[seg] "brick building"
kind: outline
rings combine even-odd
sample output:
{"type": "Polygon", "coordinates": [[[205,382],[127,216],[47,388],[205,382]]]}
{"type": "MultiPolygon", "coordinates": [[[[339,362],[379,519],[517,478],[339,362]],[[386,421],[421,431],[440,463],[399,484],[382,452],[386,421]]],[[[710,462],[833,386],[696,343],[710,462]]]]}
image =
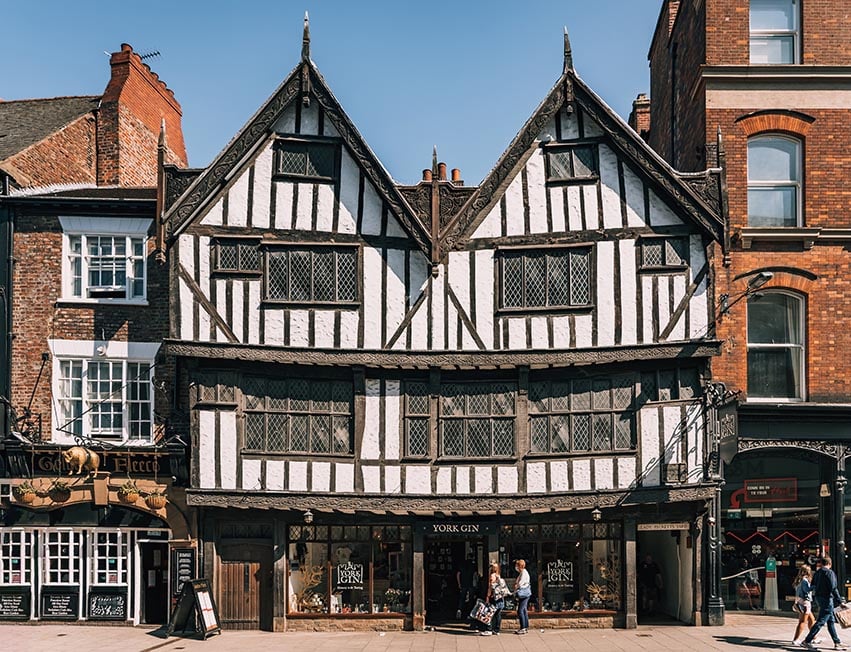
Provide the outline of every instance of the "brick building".
{"type": "Polygon", "coordinates": [[[720,540],[724,580],[714,603],[740,609],[763,608],[784,610],[796,564],[820,552],[833,554],[840,579],[846,578],[845,468],[851,437],[851,363],[846,353],[851,343],[848,314],[851,225],[851,134],[847,127],[851,114],[851,17],[845,4],[829,0],[665,0],[649,51],[651,78],[650,116],[643,100],[636,104],[632,124],[650,124],[648,143],[678,169],[696,170],[723,165],[726,176],[726,246],[716,248],[713,271],[719,309],[713,324],[723,352],[712,363],[713,375],[738,402],[738,444],[726,458],[720,540]],[[778,563],[776,595],[762,570],[734,577],[739,571],[764,568],[772,556],[778,563]]]}
{"type": "Polygon", "coordinates": [[[170,543],[188,537],[188,525],[177,508],[183,500],[171,479],[185,477],[184,448],[175,439],[169,392],[171,368],[159,349],[168,331],[169,280],[156,230],[158,164],[186,165],[180,106],[173,93],[126,43],[110,58],[111,76],[102,96],[67,97],[0,102],[0,242],[3,264],[0,274],[4,344],[0,355],[3,440],[0,444],[0,594],[3,598],[0,619],[97,619],[166,622],[168,601],[170,543]],[[119,488],[134,483],[142,492],[135,503],[119,488]],[[62,454],[74,446],[84,469],[62,454]],[[165,507],[152,496],[165,490],[169,501],[165,507]]]}

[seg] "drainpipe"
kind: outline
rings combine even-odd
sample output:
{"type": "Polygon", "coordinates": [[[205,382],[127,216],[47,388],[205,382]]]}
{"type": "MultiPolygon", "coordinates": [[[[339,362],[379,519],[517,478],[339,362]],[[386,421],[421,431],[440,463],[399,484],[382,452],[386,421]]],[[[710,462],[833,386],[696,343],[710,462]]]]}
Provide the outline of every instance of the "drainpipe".
{"type": "Polygon", "coordinates": [[[0,369],[4,370],[0,376],[0,402],[3,406],[0,410],[0,448],[4,447],[2,441],[10,435],[12,427],[11,420],[11,380],[12,376],[11,363],[13,328],[11,311],[12,305],[13,243],[13,220],[12,211],[2,199],[10,194],[10,180],[7,174],[0,172],[0,253],[5,257],[6,263],[0,270],[0,310],[3,322],[3,338],[0,347],[0,369]]]}

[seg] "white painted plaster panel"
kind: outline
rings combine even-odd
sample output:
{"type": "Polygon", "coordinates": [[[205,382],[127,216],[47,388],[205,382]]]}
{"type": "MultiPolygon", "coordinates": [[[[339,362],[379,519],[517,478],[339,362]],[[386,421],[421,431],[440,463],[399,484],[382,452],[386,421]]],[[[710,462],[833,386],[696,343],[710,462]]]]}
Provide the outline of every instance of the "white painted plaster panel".
{"type": "Polygon", "coordinates": [[[316,310],[314,314],[314,328],[315,346],[318,348],[333,348],[334,344],[334,332],[335,312],[330,310],[316,310]]]}
{"type": "Polygon", "coordinates": [[[581,190],[581,186],[567,186],[567,218],[569,231],[579,231],[583,230],[582,215],[581,190]]]}
{"type": "Polygon", "coordinates": [[[547,484],[546,480],[547,474],[547,462],[528,462],[526,468],[526,490],[528,494],[543,493],[547,493],[547,484]]]}
{"type": "Polygon", "coordinates": [[[630,240],[618,240],[620,272],[620,288],[621,294],[619,298],[622,307],[621,314],[621,345],[631,345],[637,343],[637,316],[635,308],[637,304],[637,292],[636,285],[637,281],[635,251],[635,240],[630,240]]]}
{"type": "Polygon", "coordinates": [[[331,463],[327,462],[312,461],[311,466],[311,491],[327,493],[331,488],[331,463]]]}
{"type": "Polygon", "coordinates": [[[516,467],[512,466],[502,467],[502,466],[497,469],[498,494],[514,494],[518,493],[518,483],[519,485],[518,471],[516,467]]]}
{"type": "Polygon", "coordinates": [[[469,314],[470,300],[470,290],[469,286],[470,272],[470,256],[469,252],[449,252],[449,271],[448,275],[450,286],[462,308],[469,314]]]}
{"type": "Polygon", "coordinates": [[[567,466],[568,462],[564,460],[550,462],[550,481],[551,491],[555,493],[566,492],[570,490],[569,483],[568,468],[567,466]]]}
{"type": "Polygon", "coordinates": [[[590,230],[602,228],[600,220],[598,205],[598,195],[596,185],[582,185],[581,190],[585,206],[586,227],[590,230]]]}
{"type": "MultiPolygon", "coordinates": [[[[211,283],[215,283],[216,293],[216,298],[215,307],[216,311],[223,321],[227,321],[225,319],[227,303],[227,293],[226,291],[227,283],[226,279],[220,279],[213,279],[211,283]]],[[[200,310],[204,310],[203,305],[200,310]]],[[[217,331],[217,338],[219,334],[219,331],[217,331]]]]}
{"type": "Polygon", "coordinates": [[[183,279],[178,279],[178,289],[181,308],[180,313],[180,337],[184,340],[193,340],[193,322],[194,316],[192,307],[193,305],[193,296],[191,290],[183,279]]]}
{"type": "Polygon", "coordinates": [[[576,339],[576,348],[590,348],[592,345],[592,322],[593,318],[592,315],[581,315],[577,314],[575,317],[576,339]]]}
{"type": "Polygon", "coordinates": [[[461,347],[459,345],[456,341],[458,339],[457,334],[457,325],[459,318],[458,313],[451,300],[447,300],[445,305],[446,315],[446,320],[448,324],[448,327],[445,332],[446,339],[445,344],[445,348],[448,350],[455,350],[461,347]]]}
{"type": "Polygon", "coordinates": [[[363,478],[364,488],[364,493],[381,493],[381,466],[362,465],[361,470],[363,478]]]}
{"type": "Polygon", "coordinates": [[[576,112],[567,113],[564,109],[560,110],[561,126],[561,140],[563,141],[576,139],[580,137],[576,112]]]}
{"type": "Polygon", "coordinates": [[[238,280],[234,280],[232,287],[232,321],[231,328],[238,341],[245,342],[245,335],[243,332],[244,321],[243,317],[244,301],[244,292],[247,287],[248,282],[238,280]]]}
{"type": "Polygon", "coordinates": [[[643,486],[654,486],[660,484],[661,470],[660,463],[659,413],[657,406],[642,408],[639,413],[640,435],[640,455],[641,473],[644,477],[643,486]]]}
{"type": "Polygon", "coordinates": [[[199,410],[198,414],[199,422],[199,448],[198,453],[199,475],[199,483],[201,488],[216,488],[215,472],[216,456],[215,441],[216,437],[215,420],[215,412],[210,410],[199,410]]]}
{"type": "Polygon", "coordinates": [[[430,273],[429,262],[424,254],[418,251],[412,251],[410,256],[409,273],[409,303],[412,307],[419,298],[426,290],[430,273]]]}
{"type": "Polygon", "coordinates": [[[292,491],[308,491],[307,480],[307,468],[308,462],[304,461],[290,461],[288,470],[289,490],[292,491]]]}
{"type": "Polygon", "coordinates": [[[309,311],[303,309],[299,310],[289,310],[290,315],[289,346],[304,348],[309,345],[309,311]]]}
{"type": "Polygon", "coordinates": [[[669,322],[671,314],[669,299],[670,295],[669,286],[669,276],[662,276],[658,278],[658,316],[660,335],[669,322]]]}
{"type": "Polygon", "coordinates": [[[505,317],[504,319],[508,322],[508,329],[509,337],[508,348],[515,350],[524,349],[526,348],[526,325],[525,318],[522,317],[514,318],[505,317]]]}
{"type": "Polygon", "coordinates": [[[495,302],[493,277],[495,273],[494,269],[493,252],[487,250],[475,251],[476,277],[477,281],[475,289],[476,311],[475,327],[488,350],[493,346],[493,323],[495,311],[495,302]]]}
{"type": "Polygon", "coordinates": [[[295,134],[295,103],[291,103],[285,110],[275,123],[274,127],[274,131],[283,134],[295,134]]]}
{"type": "Polygon", "coordinates": [[[401,485],[401,466],[386,466],[384,469],[384,493],[391,494],[400,494],[402,490],[401,485]]]}
{"type": "Polygon", "coordinates": [[[703,470],[702,466],[704,433],[704,427],[705,423],[702,410],[697,402],[686,407],[687,412],[688,434],[686,459],[687,465],[687,476],[690,482],[700,482],[703,470]]]}
{"type": "Polygon", "coordinates": [[[680,225],[683,223],[681,219],[675,215],[673,211],[668,206],[657,194],[650,189],[650,225],[655,226],[680,225]]]}
{"type": "Polygon", "coordinates": [[[221,487],[227,489],[236,489],[236,483],[238,453],[237,448],[236,413],[221,411],[219,415],[220,430],[219,435],[220,461],[221,487]]]}
{"type": "Polygon", "coordinates": [[[390,237],[408,237],[407,233],[403,228],[397,216],[393,211],[388,209],[388,216],[386,228],[386,235],[390,237]]]}
{"type": "Polygon", "coordinates": [[[604,145],[599,145],[599,153],[600,175],[603,221],[604,228],[611,229],[622,227],[623,223],[620,200],[620,183],[618,174],[617,157],[611,149],[604,145]]]}
{"type": "Polygon", "coordinates": [[[349,349],[356,348],[357,344],[358,323],[359,315],[357,311],[353,310],[342,310],[337,313],[340,315],[340,349],[349,349]]]}
{"type": "Polygon", "coordinates": [[[442,265],[439,269],[439,275],[433,279],[432,286],[432,322],[430,325],[432,337],[432,350],[440,350],[445,347],[444,336],[444,320],[446,320],[444,294],[445,269],[442,265]]]}
{"type": "Polygon", "coordinates": [[[322,135],[333,137],[339,137],[339,133],[334,126],[328,119],[323,122],[323,131],[322,135]]]}
{"type": "Polygon", "coordinates": [[[493,475],[492,468],[488,466],[484,467],[478,466],[474,468],[474,489],[476,494],[488,494],[493,493],[493,475]]]}
{"type": "Polygon", "coordinates": [[[507,231],[506,235],[523,235],[525,231],[524,211],[522,193],[522,183],[521,176],[519,173],[510,183],[505,193],[506,219],[506,227],[507,231]]]}
{"type": "Polygon", "coordinates": [[[401,383],[397,380],[387,380],[385,383],[385,395],[384,399],[385,405],[385,449],[384,453],[385,459],[392,460],[396,460],[400,459],[401,444],[400,423],[401,395],[401,383]]]}
{"type": "Polygon", "coordinates": [[[470,479],[471,471],[470,467],[459,466],[455,468],[456,473],[455,492],[459,494],[470,494],[470,479]]]}
{"type": "Polygon", "coordinates": [[[242,459],[242,489],[247,490],[262,490],[261,478],[262,460],[258,459],[242,459]]]}
{"type": "Polygon", "coordinates": [[[283,345],[283,310],[266,309],[264,323],[264,342],[268,345],[283,345]]]}
{"type": "Polygon", "coordinates": [[[409,325],[411,333],[411,350],[423,350],[427,349],[428,313],[428,299],[426,298],[416,311],[409,325]]]}
{"type": "Polygon", "coordinates": [[[281,460],[265,459],[266,471],[266,489],[270,491],[283,491],[285,488],[285,461],[281,460]]]}
{"type": "Polygon", "coordinates": [[[387,268],[386,278],[387,288],[385,302],[387,326],[386,335],[387,339],[391,338],[405,317],[405,288],[404,284],[405,272],[405,256],[404,251],[395,249],[388,249],[386,262],[387,268]]]}
{"type": "MultiPolygon", "coordinates": [[[[198,284],[202,292],[208,299],[211,295],[210,266],[210,257],[211,251],[210,242],[210,238],[206,236],[200,236],[198,239],[199,255],[198,274],[198,284]]],[[[199,336],[202,341],[209,341],[210,337],[210,324],[211,318],[208,312],[205,308],[199,306],[199,336]]]]}
{"type": "Polygon", "coordinates": [[[311,102],[309,106],[302,106],[300,118],[300,133],[304,135],[319,135],[318,130],[318,104],[315,102],[311,102]]]}
{"type": "MultiPolygon", "coordinates": [[[[689,310],[689,325],[691,338],[700,338],[706,336],[708,329],[708,305],[707,282],[708,276],[705,276],[698,286],[690,301],[689,310]]],[[[690,269],[691,279],[700,271],[705,263],[705,254],[700,235],[693,235],[690,239],[690,257],[691,265],[690,269]]]]}
{"type": "Polygon", "coordinates": [[[273,153],[271,143],[268,143],[255,161],[255,169],[252,205],[252,224],[259,228],[268,228],[270,224],[270,211],[271,185],[273,153]]]}
{"type": "Polygon", "coordinates": [[[549,142],[555,139],[556,131],[555,124],[555,120],[556,116],[551,117],[543,128],[541,132],[537,137],[537,140],[541,141],[542,140],[549,142]]]}
{"type": "Polygon", "coordinates": [[[201,225],[222,225],[222,208],[223,204],[221,196],[209,208],[201,221],[201,225]]]}
{"type": "Polygon", "coordinates": [[[363,207],[361,234],[377,235],[381,233],[382,207],[382,202],[372,183],[367,178],[364,183],[363,207]]]}
{"type": "Polygon", "coordinates": [[[577,459],[572,461],[573,483],[572,491],[586,491],[592,489],[591,474],[591,460],[587,458],[583,459],[577,459]]]}
{"type": "Polygon", "coordinates": [[[559,349],[568,349],[570,346],[570,318],[567,316],[561,315],[563,316],[555,316],[552,318],[553,324],[553,336],[554,348],[559,349]]]}
{"type": "Polygon", "coordinates": [[[367,460],[375,460],[380,458],[379,428],[380,418],[380,379],[368,378],[365,381],[365,422],[363,438],[361,449],[361,458],[367,460]]]}
{"type": "Polygon", "coordinates": [[[405,493],[410,494],[421,494],[419,495],[431,494],[431,467],[426,465],[408,465],[405,469],[405,493]]]}
{"type": "Polygon", "coordinates": [[[501,234],[501,213],[500,204],[498,201],[473,233],[472,238],[488,238],[499,237],[501,234]]]}
{"type": "Polygon", "coordinates": [[[642,275],[638,278],[642,286],[642,299],[643,305],[641,306],[642,316],[643,342],[648,343],[653,342],[653,275],[642,275]]]}
{"type": "Polygon", "coordinates": [[[530,214],[530,233],[544,233],[549,231],[547,222],[546,195],[547,190],[546,185],[543,150],[537,148],[530,157],[526,165],[530,214]]]}
{"type": "Polygon", "coordinates": [[[564,195],[562,187],[552,187],[545,190],[549,194],[550,200],[552,227],[553,233],[563,232],[567,230],[565,218],[565,212],[564,195]]]}
{"type": "Polygon", "coordinates": [[[681,453],[683,438],[685,434],[686,423],[682,417],[680,406],[666,406],[662,408],[663,419],[664,445],[664,463],[679,463],[683,461],[681,453]]]}
{"type": "Polygon", "coordinates": [[[333,185],[329,184],[317,184],[318,193],[317,202],[317,221],[316,230],[323,232],[331,232],[333,229],[333,218],[334,206],[336,202],[333,185]]]}
{"type": "Polygon", "coordinates": [[[288,230],[293,228],[292,213],[294,184],[284,181],[273,181],[275,188],[275,211],[274,228],[288,230]]]}
{"type": "Polygon", "coordinates": [[[590,138],[602,136],[604,134],[594,118],[590,117],[587,113],[583,111],[583,127],[584,131],[583,138],[590,138]]]}
{"type": "Polygon", "coordinates": [[[452,480],[452,467],[438,467],[436,475],[436,493],[439,494],[445,495],[453,493],[452,480]]]}
{"type": "Polygon", "coordinates": [[[618,488],[626,488],[632,485],[636,478],[636,461],[634,457],[630,457],[626,458],[617,458],[618,480],[618,488]]]}
{"type": "MultiPolygon", "coordinates": [[[[674,285],[674,309],[676,310],[684,298],[686,291],[686,278],[683,274],[674,277],[673,281],[674,285]]],[[[685,312],[682,312],[679,317],[671,333],[667,340],[681,340],[685,339],[685,312]]]]}
{"type": "Polygon", "coordinates": [[[234,226],[243,227],[247,225],[248,184],[249,172],[247,168],[235,181],[228,191],[228,226],[234,226]]]}
{"type": "Polygon", "coordinates": [[[597,245],[596,253],[597,271],[596,285],[597,293],[597,346],[613,346],[615,342],[615,294],[614,273],[615,269],[614,258],[615,241],[600,241],[597,245]]]}
{"type": "Polygon", "coordinates": [[[190,234],[182,233],[178,240],[177,253],[179,263],[190,276],[194,276],[194,254],[195,236],[190,234]]]}
{"type": "Polygon", "coordinates": [[[341,159],[340,202],[338,217],[338,233],[356,233],[357,224],[360,171],[344,147],[341,159]]]}
{"type": "Polygon", "coordinates": [[[598,458],[594,460],[594,488],[597,490],[614,488],[614,462],[613,458],[598,458]]]}
{"type": "Polygon", "coordinates": [[[355,468],[354,464],[348,463],[335,463],[335,485],[334,490],[338,493],[350,493],[354,492],[354,478],[355,468]]]}
{"type": "Polygon", "coordinates": [[[535,316],[531,318],[532,349],[545,349],[549,348],[549,343],[547,321],[547,317],[535,316]]]}
{"type": "Polygon", "coordinates": [[[310,183],[297,183],[298,193],[295,221],[293,228],[297,230],[312,230],[313,192],[314,184],[310,183]]]}
{"type": "Polygon", "coordinates": [[[383,260],[379,250],[369,246],[363,246],[363,262],[364,286],[365,290],[363,299],[364,307],[363,313],[364,317],[364,348],[371,349],[378,349],[382,348],[381,335],[381,316],[382,312],[381,275],[383,260]]]}
{"type": "Polygon", "coordinates": [[[627,214],[627,223],[628,227],[639,227],[646,226],[645,208],[644,199],[644,185],[641,179],[634,174],[628,165],[623,165],[625,183],[627,214]]]}

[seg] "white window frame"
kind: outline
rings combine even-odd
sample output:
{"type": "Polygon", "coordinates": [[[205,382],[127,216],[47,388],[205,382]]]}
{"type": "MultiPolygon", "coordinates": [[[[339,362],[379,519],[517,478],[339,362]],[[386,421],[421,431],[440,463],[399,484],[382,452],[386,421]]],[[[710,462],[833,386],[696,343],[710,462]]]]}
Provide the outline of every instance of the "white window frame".
{"type": "MultiPolygon", "coordinates": [[[[753,350],[786,350],[790,349],[797,350],[799,356],[800,374],[800,380],[799,395],[792,397],[752,397],[749,390],[747,401],[753,403],[765,402],[776,403],[794,403],[803,401],[807,391],[806,382],[806,348],[807,336],[805,328],[806,324],[807,304],[803,296],[780,290],[773,290],[769,293],[789,297],[797,302],[799,309],[798,318],[799,322],[798,327],[800,335],[800,343],[788,342],[775,344],[763,343],[751,343],[748,338],[747,345],[747,353],[753,350]]],[[[749,329],[750,314],[748,314],[746,326],[746,334],[749,329]]],[[[750,372],[748,368],[746,373],[750,372]]]]}
{"type": "Polygon", "coordinates": [[[2,529],[0,533],[0,586],[31,586],[33,582],[33,557],[35,536],[33,530],[2,529]],[[20,555],[11,555],[11,546],[19,546],[20,555]],[[13,560],[17,560],[20,565],[19,569],[11,568],[13,560]],[[16,572],[20,573],[17,582],[12,574],[16,572]]]}
{"type": "MultiPolygon", "coordinates": [[[[62,280],[62,301],[77,303],[119,303],[147,305],[147,282],[148,278],[147,259],[148,232],[152,223],[151,219],[135,218],[70,217],[61,216],[60,221],[63,231],[62,280]],[[125,271],[124,296],[100,296],[91,293],[92,288],[89,284],[89,266],[88,245],[91,238],[124,239],[125,250],[124,259],[125,271]],[[141,294],[134,295],[133,286],[136,280],[142,280],[141,294]],[[142,256],[134,255],[133,245],[141,240],[142,256]],[[136,263],[141,263],[141,279],[135,275],[134,267],[136,263]],[[80,253],[73,252],[73,243],[78,238],[80,243],[80,253]],[[75,292],[75,279],[79,279],[79,292],[75,292]],[[75,268],[75,261],[79,267],[79,274],[75,268]]],[[[117,292],[121,291],[119,286],[109,286],[117,292]]]]}
{"type": "Polygon", "coordinates": [[[53,440],[58,443],[75,443],[75,434],[95,439],[102,439],[126,445],[150,445],[154,439],[154,360],[160,344],[156,343],[49,340],[54,362],[53,369],[53,440]],[[91,399],[89,391],[89,367],[100,363],[121,364],[120,395],[115,402],[121,404],[122,425],[120,430],[106,432],[93,428],[92,420],[93,408],[98,402],[91,399]],[[140,401],[132,397],[131,384],[139,368],[148,369],[148,379],[139,381],[147,389],[148,401],[140,401]],[[78,365],[81,374],[77,380],[80,396],[67,397],[66,391],[71,386],[63,373],[63,368],[70,364],[78,365]],[[148,419],[135,418],[131,406],[135,403],[147,404],[148,419]],[[148,423],[149,433],[144,437],[133,436],[131,423],[148,423]],[[69,414],[82,413],[81,426],[74,429],[69,414]],[[64,405],[70,401],[78,402],[76,409],[69,411],[64,405]],[[130,367],[135,365],[139,366],[134,370],[130,367]]]}
{"type": "Polygon", "coordinates": [[[82,556],[84,544],[84,532],[80,530],[66,529],[48,529],[43,531],[41,550],[41,586],[82,586],[82,556]],[[53,561],[68,559],[68,568],[69,578],[66,582],[61,580],[51,581],[51,573],[61,573],[66,571],[62,569],[57,570],[53,568],[53,561]],[[66,553],[62,549],[66,544],[69,548],[66,553]],[[58,537],[58,541],[53,539],[58,537]],[[58,546],[58,551],[54,549],[58,546]]]}
{"type": "Polygon", "coordinates": [[[802,180],[803,174],[803,158],[802,154],[803,144],[800,139],[774,133],[758,135],[748,139],[747,150],[748,171],[747,186],[748,193],[753,190],[780,190],[791,187],[795,192],[795,225],[774,226],[755,224],[751,224],[751,213],[750,201],[748,197],[748,226],[754,228],[798,228],[803,226],[803,211],[802,196],[803,184],[802,180]],[[751,173],[752,167],[750,149],[751,144],[767,140],[784,141],[795,144],[796,154],[795,166],[797,173],[797,179],[757,180],[751,180],[751,173]]]}
{"type": "MultiPolygon", "coordinates": [[[[752,65],[792,65],[800,63],[800,29],[801,21],[799,0],[787,0],[792,17],[793,24],[791,29],[754,29],[751,25],[753,21],[753,15],[749,10],[749,60],[752,65]],[[790,61],[754,61],[753,46],[755,41],[766,42],[788,38],[792,38],[792,56],[790,61]]],[[[752,4],[757,0],[750,0],[752,11],[752,4]]]]}
{"type": "Polygon", "coordinates": [[[89,549],[89,580],[90,586],[128,586],[130,578],[130,561],[129,557],[130,543],[130,531],[114,530],[99,528],[90,530],[89,535],[90,542],[89,549]],[[115,569],[99,569],[98,564],[102,561],[108,565],[111,559],[115,561],[115,569]],[[117,555],[110,554],[110,547],[117,547],[117,555]],[[114,581],[110,581],[109,576],[113,571],[117,577],[114,581]],[[107,537],[107,542],[101,543],[98,539],[103,535],[107,537]],[[100,581],[99,575],[103,574],[107,576],[105,581],[100,581]]]}

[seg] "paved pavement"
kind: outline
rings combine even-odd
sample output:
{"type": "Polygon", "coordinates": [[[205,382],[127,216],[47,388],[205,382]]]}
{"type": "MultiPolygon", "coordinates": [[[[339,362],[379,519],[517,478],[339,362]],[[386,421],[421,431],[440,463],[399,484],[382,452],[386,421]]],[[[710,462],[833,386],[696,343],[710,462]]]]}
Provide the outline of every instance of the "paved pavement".
{"type": "MultiPolygon", "coordinates": [[[[426,632],[386,632],[272,633],[249,631],[227,631],[203,641],[197,638],[172,637],[165,639],[160,631],[141,627],[38,624],[0,625],[0,650],[19,652],[91,652],[97,650],[116,652],[232,652],[275,651],[344,652],[610,652],[651,650],[700,652],[704,650],[739,651],[776,649],[801,650],[790,645],[795,623],[791,618],[737,614],[728,614],[724,627],[642,626],[634,630],[535,630],[524,636],[517,636],[508,631],[499,636],[481,637],[466,630],[443,628],[426,632]]],[[[851,630],[847,630],[844,638],[851,643],[851,630]]]]}

